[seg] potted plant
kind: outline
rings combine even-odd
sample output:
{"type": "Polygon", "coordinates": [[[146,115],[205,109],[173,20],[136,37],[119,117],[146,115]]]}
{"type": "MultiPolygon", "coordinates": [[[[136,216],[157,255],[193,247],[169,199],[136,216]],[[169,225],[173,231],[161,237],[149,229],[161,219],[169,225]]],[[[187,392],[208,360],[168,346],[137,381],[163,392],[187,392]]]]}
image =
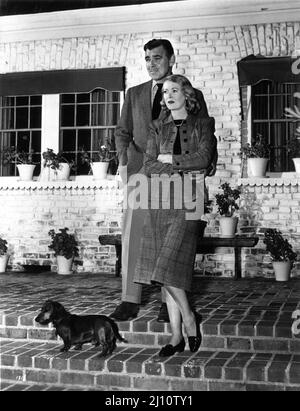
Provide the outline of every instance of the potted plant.
{"type": "Polygon", "coordinates": [[[269,158],[270,151],[270,147],[262,136],[259,132],[256,136],[255,140],[251,146],[249,143],[241,147],[241,156],[243,160],[247,159],[248,167],[248,175],[256,177],[264,177],[266,173],[266,170],[269,158]]]}
{"type": "Polygon", "coordinates": [[[33,161],[33,157],[34,151],[30,149],[28,153],[22,150],[19,150],[13,146],[3,150],[2,154],[3,160],[3,164],[16,164],[19,174],[21,181],[29,181],[33,180],[33,175],[36,165],[33,161]]]}
{"type": "Polygon", "coordinates": [[[266,249],[269,253],[273,261],[272,263],[275,275],[276,281],[288,281],[293,263],[297,259],[297,254],[293,250],[292,246],[287,239],[285,239],[280,231],[276,229],[266,229],[263,242],[266,244],[266,249]]]}
{"type": "Polygon", "coordinates": [[[296,133],[295,137],[287,142],[287,150],[290,154],[294,164],[295,170],[297,174],[300,174],[300,134],[296,133]]]}
{"type": "MultiPolygon", "coordinates": [[[[300,127],[298,127],[297,129],[296,127],[295,137],[290,140],[287,144],[287,149],[291,156],[294,164],[295,168],[297,174],[300,174],[300,127]]],[[[300,122],[300,109],[295,105],[293,109],[291,108],[285,108],[285,113],[286,117],[292,118],[296,123],[300,122]]],[[[298,96],[296,93],[296,97],[298,96]]]]}
{"type": "Polygon", "coordinates": [[[8,248],[7,247],[7,241],[3,239],[0,236],[0,273],[4,273],[6,270],[7,264],[9,257],[7,253],[8,248]]]}
{"type": "Polygon", "coordinates": [[[51,244],[49,245],[49,249],[54,251],[54,255],[56,256],[57,260],[58,270],[58,274],[72,274],[72,269],[73,259],[79,255],[78,242],[76,239],[74,234],[68,234],[68,228],[59,229],[60,232],[56,233],[52,228],[48,233],[52,240],[51,244]]]}
{"type": "Polygon", "coordinates": [[[105,179],[107,176],[108,168],[111,162],[116,161],[116,155],[114,150],[112,150],[112,144],[107,140],[104,146],[99,143],[97,151],[93,152],[88,152],[83,149],[81,151],[81,160],[83,164],[86,163],[88,164],[92,172],[95,179],[105,179]]]}
{"type": "Polygon", "coordinates": [[[239,209],[237,201],[240,197],[240,189],[236,188],[232,189],[229,183],[224,183],[219,187],[224,191],[221,193],[217,193],[215,196],[218,209],[218,213],[222,216],[219,221],[220,225],[221,237],[232,238],[235,236],[237,226],[238,222],[238,217],[234,215],[235,211],[239,209]]]}
{"type": "Polygon", "coordinates": [[[52,181],[53,180],[68,180],[69,178],[71,169],[74,169],[75,165],[75,161],[69,161],[63,156],[62,152],[55,153],[53,149],[46,148],[48,149],[42,153],[43,161],[43,165],[44,169],[48,167],[48,180],[52,181]]]}

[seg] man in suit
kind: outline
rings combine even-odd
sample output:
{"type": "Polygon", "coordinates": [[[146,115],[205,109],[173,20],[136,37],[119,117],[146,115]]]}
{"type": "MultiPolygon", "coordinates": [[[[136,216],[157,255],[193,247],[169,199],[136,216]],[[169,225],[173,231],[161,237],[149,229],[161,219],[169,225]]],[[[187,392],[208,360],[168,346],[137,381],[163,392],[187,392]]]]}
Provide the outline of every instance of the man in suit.
{"type": "MultiPolygon", "coordinates": [[[[175,63],[175,54],[171,43],[165,39],[153,39],[144,45],[146,67],[151,80],[147,82],[131,88],[127,92],[120,119],[115,132],[116,146],[119,160],[120,174],[127,171],[127,182],[133,174],[140,172],[143,165],[143,154],[146,150],[150,122],[159,117],[160,112],[162,95],[161,89],[165,78],[172,73],[172,69],[175,63]]],[[[118,321],[125,321],[137,317],[141,300],[142,286],[133,282],[133,278],[141,239],[145,210],[137,209],[136,211],[128,207],[124,210],[122,233],[122,301],[110,316],[118,321]]],[[[202,92],[196,89],[197,98],[201,106],[201,117],[208,117],[208,113],[202,92]]],[[[157,321],[162,322],[169,322],[167,307],[162,296],[163,301],[157,321]]],[[[210,174],[215,172],[215,163],[210,174]]],[[[127,193],[129,195],[130,187],[127,193]]]]}

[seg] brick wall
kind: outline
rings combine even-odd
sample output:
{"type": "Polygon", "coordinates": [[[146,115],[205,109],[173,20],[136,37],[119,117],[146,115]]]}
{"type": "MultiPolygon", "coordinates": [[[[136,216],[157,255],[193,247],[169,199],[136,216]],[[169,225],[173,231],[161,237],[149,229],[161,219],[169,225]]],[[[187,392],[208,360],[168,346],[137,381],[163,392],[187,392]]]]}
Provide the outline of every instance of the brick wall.
{"type": "MultiPolygon", "coordinates": [[[[126,87],[130,87],[148,79],[144,65],[143,44],[153,37],[164,37],[170,39],[174,46],[176,55],[176,65],[173,72],[187,75],[194,85],[203,91],[210,115],[216,118],[216,135],[219,141],[218,146],[219,157],[217,174],[212,178],[207,179],[211,199],[217,191],[220,184],[225,181],[230,181],[234,186],[241,176],[241,161],[239,155],[242,125],[236,62],[247,55],[259,53],[266,56],[280,56],[291,55],[295,50],[300,48],[300,23],[294,22],[275,23],[209,28],[190,28],[183,30],[176,30],[166,27],[165,31],[69,38],[0,44],[0,72],[52,70],[57,69],[95,68],[126,65],[127,71],[126,87]]],[[[207,269],[218,275],[231,275],[233,267],[233,256],[225,254],[222,252],[207,258],[205,267],[199,258],[196,266],[203,271],[207,269]]],[[[281,203],[277,210],[273,211],[267,221],[270,227],[273,223],[285,228],[285,220],[281,218],[281,203]]],[[[219,229],[215,213],[207,217],[209,221],[208,232],[217,233],[219,229]]],[[[61,207],[65,207],[65,198],[57,194],[56,198],[61,207]]],[[[293,212],[290,222],[293,227],[294,219],[298,222],[298,217],[293,212]]],[[[260,220],[259,225],[264,224],[266,220],[260,220]]],[[[269,188],[271,196],[273,188],[269,188]]],[[[1,200],[1,206],[5,203],[1,200]]],[[[92,270],[96,267],[91,265],[92,270]]]]}
{"type": "MultiPolygon", "coordinates": [[[[275,228],[279,230],[283,233],[284,237],[289,239],[295,251],[300,255],[300,180],[296,177],[295,173],[290,173],[292,174],[284,179],[280,178],[271,178],[239,179],[237,183],[241,186],[242,191],[239,214],[238,231],[239,235],[248,235],[255,234],[259,236],[259,240],[258,245],[254,248],[242,250],[242,271],[244,276],[250,277],[261,276],[273,278],[274,276],[271,259],[269,255],[265,253],[265,246],[263,243],[263,234],[265,228],[275,228]]],[[[204,256],[197,256],[196,261],[196,266],[199,271],[208,275],[214,276],[231,277],[234,271],[234,257],[233,250],[228,248],[219,248],[215,250],[215,254],[208,254],[204,256]]],[[[214,211],[210,216],[209,223],[206,230],[207,233],[215,233],[219,228],[217,215],[214,211]]],[[[295,262],[291,273],[292,277],[300,277],[300,262],[295,262]]]]}
{"type": "Polygon", "coordinates": [[[300,45],[300,23],[275,23],[243,26],[222,27],[203,29],[190,28],[185,30],[169,30],[158,32],[138,33],[92,37],[81,37],[0,44],[0,72],[30,71],[70,69],[96,68],[114,66],[127,66],[127,88],[149,79],[144,66],[143,44],[153,37],[164,37],[170,39],[174,46],[177,60],[174,72],[186,75],[192,82],[194,86],[199,88],[203,91],[210,113],[216,120],[216,133],[220,140],[220,151],[218,176],[227,178],[240,175],[240,161],[237,155],[240,146],[241,132],[240,104],[236,62],[247,55],[259,53],[268,56],[291,55],[300,45]]]}
{"type": "Polygon", "coordinates": [[[107,181],[101,184],[79,184],[74,182],[58,183],[17,183],[2,184],[0,188],[1,220],[0,236],[6,239],[9,245],[10,263],[13,269],[20,269],[24,265],[50,265],[52,270],[56,270],[56,259],[47,246],[52,242],[48,234],[50,229],[57,231],[61,228],[68,227],[70,233],[74,233],[79,243],[80,252],[73,269],[78,272],[114,272],[115,264],[115,252],[114,247],[100,245],[98,239],[99,234],[108,234],[120,231],[122,210],[122,192],[116,181],[107,181]]]}

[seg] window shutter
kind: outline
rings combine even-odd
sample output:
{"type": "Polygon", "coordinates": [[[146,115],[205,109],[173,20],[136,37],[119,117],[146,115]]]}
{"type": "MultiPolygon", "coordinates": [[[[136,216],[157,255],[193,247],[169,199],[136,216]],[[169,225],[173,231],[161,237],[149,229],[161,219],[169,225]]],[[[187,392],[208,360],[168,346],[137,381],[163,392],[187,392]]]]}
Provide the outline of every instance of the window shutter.
{"type": "Polygon", "coordinates": [[[114,68],[67,70],[63,70],[32,72],[24,72],[0,74],[0,96],[7,96],[53,94],[59,94],[89,92],[97,88],[102,88],[111,91],[125,91],[125,67],[114,67],[114,68]]]}
{"type": "Polygon", "coordinates": [[[239,82],[240,87],[249,85],[253,85],[263,80],[268,80],[280,83],[300,83],[300,59],[294,59],[290,57],[266,57],[259,55],[257,56],[251,55],[244,58],[237,63],[239,82]]]}

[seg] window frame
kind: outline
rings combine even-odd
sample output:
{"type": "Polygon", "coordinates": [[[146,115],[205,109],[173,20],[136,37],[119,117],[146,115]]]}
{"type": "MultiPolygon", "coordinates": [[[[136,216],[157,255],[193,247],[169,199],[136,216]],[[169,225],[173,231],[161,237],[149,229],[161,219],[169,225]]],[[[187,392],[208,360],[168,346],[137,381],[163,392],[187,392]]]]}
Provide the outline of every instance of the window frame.
{"type": "MultiPolygon", "coordinates": [[[[40,160],[42,163],[42,153],[48,149],[52,149],[54,152],[58,152],[60,147],[60,101],[62,92],[61,94],[42,94],[42,104],[41,127],[41,156],[40,160]]],[[[120,97],[119,104],[119,114],[121,114],[121,110],[124,102],[124,91],[113,91],[119,93],[120,97]]],[[[13,178],[17,175],[11,176],[1,176],[0,174],[0,179],[9,178],[13,178]]],[[[82,175],[78,174],[78,178],[89,177],[83,174],[82,175]]],[[[77,176],[70,176],[76,179],[77,176]]],[[[77,91],[76,94],[80,94],[77,91]]]]}
{"type": "MultiPolygon", "coordinates": [[[[246,142],[251,145],[254,137],[254,121],[259,122],[259,120],[254,120],[253,117],[253,87],[256,85],[247,85],[246,88],[246,107],[244,106],[245,111],[246,115],[246,120],[247,138],[242,136],[242,146],[246,142]]],[[[267,171],[267,175],[271,177],[276,177],[296,173],[292,170],[286,171],[288,170],[282,170],[280,171],[267,171]]],[[[281,122],[288,123],[292,123],[294,120],[288,119],[282,119],[281,122]]],[[[270,123],[275,123],[281,119],[270,120],[270,123]]],[[[286,83],[289,84],[300,84],[300,83],[286,83]]],[[[262,121],[266,123],[266,120],[262,121]]],[[[291,98],[292,96],[294,94],[291,94],[291,98]]]]}

